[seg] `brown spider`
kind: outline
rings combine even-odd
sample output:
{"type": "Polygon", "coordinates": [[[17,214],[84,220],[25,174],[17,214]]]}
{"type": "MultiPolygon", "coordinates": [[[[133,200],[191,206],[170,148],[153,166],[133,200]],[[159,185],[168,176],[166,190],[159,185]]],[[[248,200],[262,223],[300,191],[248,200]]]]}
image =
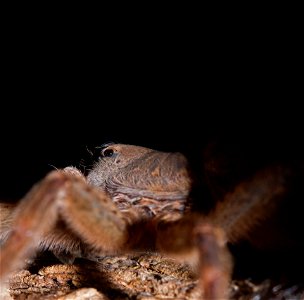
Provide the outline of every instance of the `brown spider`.
{"type": "Polygon", "coordinates": [[[283,169],[276,167],[266,169],[257,173],[249,179],[239,184],[229,193],[206,215],[192,212],[189,202],[189,194],[193,183],[187,160],[181,153],[168,153],[137,146],[118,144],[109,144],[102,148],[100,159],[86,177],[76,168],[70,167],[50,173],[28,193],[16,207],[1,205],[1,226],[0,237],[3,243],[0,254],[0,278],[3,282],[12,272],[24,266],[25,259],[33,256],[37,251],[50,250],[63,261],[71,263],[77,256],[92,259],[103,254],[116,254],[141,250],[158,251],[169,254],[190,262],[195,261],[199,278],[199,285],[203,292],[204,299],[219,299],[228,298],[228,285],[231,277],[232,267],[231,255],[227,248],[227,242],[235,242],[247,237],[252,229],[259,221],[268,216],[275,201],[285,193],[285,185],[286,173],[283,169]]]}

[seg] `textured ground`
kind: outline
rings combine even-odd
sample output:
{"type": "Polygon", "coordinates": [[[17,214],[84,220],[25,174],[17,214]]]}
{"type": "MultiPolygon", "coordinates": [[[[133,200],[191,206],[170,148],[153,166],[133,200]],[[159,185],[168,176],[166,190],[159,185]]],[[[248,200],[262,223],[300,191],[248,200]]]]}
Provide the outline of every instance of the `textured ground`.
{"type": "MultiPolygon", "coordinates": [[[[32,268],[18,272],[10,281],[9,290],[1,288],[2,299],[52,299],[69,300],[84,299],[143,300],[178,299],[193,300],[199,298],[200,292],[195,286],[197,282],[195,276],[187,266],[179,264],[172,260],[158,255],[146,254],[140,254],[129,256],[104,257],[97,263],[81,261],[74,265],[68,265],[56,264],[38,269],[32,268]]],[[[267,280],[259,283],[254,283],[249,280],[232,281],[230,289],[231,299],[245,300],[249,299],[256,300],[271,299],[282,300],[286,299],[293,300],[304,299],[304,287],[299,285],[284,285],[267,280]]]]}

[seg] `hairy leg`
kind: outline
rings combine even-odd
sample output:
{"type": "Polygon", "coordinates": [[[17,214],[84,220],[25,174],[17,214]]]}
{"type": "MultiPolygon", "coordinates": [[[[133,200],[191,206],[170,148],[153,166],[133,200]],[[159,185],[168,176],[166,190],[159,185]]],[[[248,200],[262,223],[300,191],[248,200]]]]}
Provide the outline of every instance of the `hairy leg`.
{"type": "Polygon", "coordinates": [[[282,167],[271,167],[257,173],[250,179],[239,184],[232,192],[227,194],[222,201],[220,201],[212,213],[208,216],[208,220],[225,231],[229,242],[236,242],[241,239],[250,237],[251,230],[266,219],[273,215],[274,210],[275,210],[285,194],[287,189],[289,170],[282,167]]]}
{"type": "Polygon", "coordinates": [[[15,204],[5,203],[0,203],[0,245],[5,241],[7,237],[10,230],[13,217],[13,212],[16,207],[16,205],[15,204]]]}
{"type": "Polygon", "coordinates": [[[119,250],[124,244],[127,238],[126,229],[126,222],[120,212],[105,193],[88,185],[82,177],[72,172],[54,171],[34,187],[32,189],[19,204],[13,214],[12,222],[10,232],[0,251],[0,278],[4,279],[11,272],[22,266],[24,259],[33,256],[39,244],[55,226],[59,219],[63,221],[81,240],[88,244],[97,251],[110,251],[119,250]]]}
{"type": "Polygon", "coordinates": [[[226,246],[227,242],[236,242],[243,238],[248,238],[252,228],[266,218],[271,214],[286,191],[286,181],[288,177],[288,171],[278,167],[273,167],[258,173],[249,180],[238,185],[233,192],[227,195],[208,216],[193,215],[191,214],[174,223],[160,224],[158,230],[158,247],[171,255],[176,255],[188,262],[194,259],[198,264],[198,272],[200,280],[200,284],[204,293],[204,298],[209,299],[226,299],[232,268],[232,261],[230,255],[226,246]]]}
{"type": "Polygon", "coordinates": [[[217,228],[206,222],[205,218],[199,215],[191,214],[176,222],[164,224],[160,224],[157,239],[157,247],[162,251],[183,261],[193,264],[197,270],[199,278],[199,285],[203,293],[204,299],[228,299],[228,286],[231,275],[232,263],[230,254],[226,246],[226,242],[224,232],[219,228],[217,228]]]}

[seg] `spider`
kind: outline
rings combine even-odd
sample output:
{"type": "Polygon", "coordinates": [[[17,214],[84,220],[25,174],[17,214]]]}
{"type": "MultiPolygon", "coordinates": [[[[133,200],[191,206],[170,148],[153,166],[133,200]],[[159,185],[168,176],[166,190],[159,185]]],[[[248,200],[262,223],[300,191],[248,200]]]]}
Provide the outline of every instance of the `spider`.
{"type": "Polygon", "coordinates": [[[50,172],[41,182],[35,185],[16,207],[1,204],[1,227],[0,236],[2,243],[0,254],[0,277],[2,282],[14,271],[24,266],[26,259],[32,257],[39,251],[50,250],[62,261],[72,263],[76,257],[94,259],[100,255],[126,253],[134,251],[158,251],[194,264],[199,278],[198,284],[202,291],[204,299],[228,299],[228,287],[231,277],[233,263],[227,244],[246,238],[257,224],[268,216],[274,202],[286,193],[286,170],[276,166],[264,169],[238,184],[211,210],[205,214],[192,211],[190,193],[194,183],[192,171],[185,156],[180,153],[163,152],[139,146],[120,144],[107,144],[102,147],[100,159],[85,177],[78,169],[71,167],[50,172]]]}

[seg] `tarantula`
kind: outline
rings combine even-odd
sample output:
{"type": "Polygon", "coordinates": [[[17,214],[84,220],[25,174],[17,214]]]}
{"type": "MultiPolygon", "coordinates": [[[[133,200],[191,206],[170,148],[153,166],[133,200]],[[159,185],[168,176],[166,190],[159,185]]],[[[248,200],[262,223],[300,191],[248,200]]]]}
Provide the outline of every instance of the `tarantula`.
{"type": "Polygon", "coordinates": [[[204,299],[221,299],[228,298],[228,285],[231,277],[232,267],[231,255],[227,247],[227,242],[235,242],[247,237],[254,226],[269,215],[276,200],[284,195],[287,171],[279,167],[267,168],[258,172],[238,185],[229,193],[207,214],[193,212],[189,201],[189,195],[194,183],[191,169],[185,156],[180,153],[166,153],[138,146],[119,144],[109,144],[102,147],[100,159],[86,177],[78,169],[71,167],[51,172],[26,195],[16,207],[1,205],[1,234],[2,246],[0,254],[0,279],[3,280],[14,271],[23,266],[26,258],[33,257],[37,251],[50,250],[62,261],[72,263],[76,256],[91,259],[104,254],[115,254],[140,250],[159,251],[189,261],[195,262],[204,299]]]}

